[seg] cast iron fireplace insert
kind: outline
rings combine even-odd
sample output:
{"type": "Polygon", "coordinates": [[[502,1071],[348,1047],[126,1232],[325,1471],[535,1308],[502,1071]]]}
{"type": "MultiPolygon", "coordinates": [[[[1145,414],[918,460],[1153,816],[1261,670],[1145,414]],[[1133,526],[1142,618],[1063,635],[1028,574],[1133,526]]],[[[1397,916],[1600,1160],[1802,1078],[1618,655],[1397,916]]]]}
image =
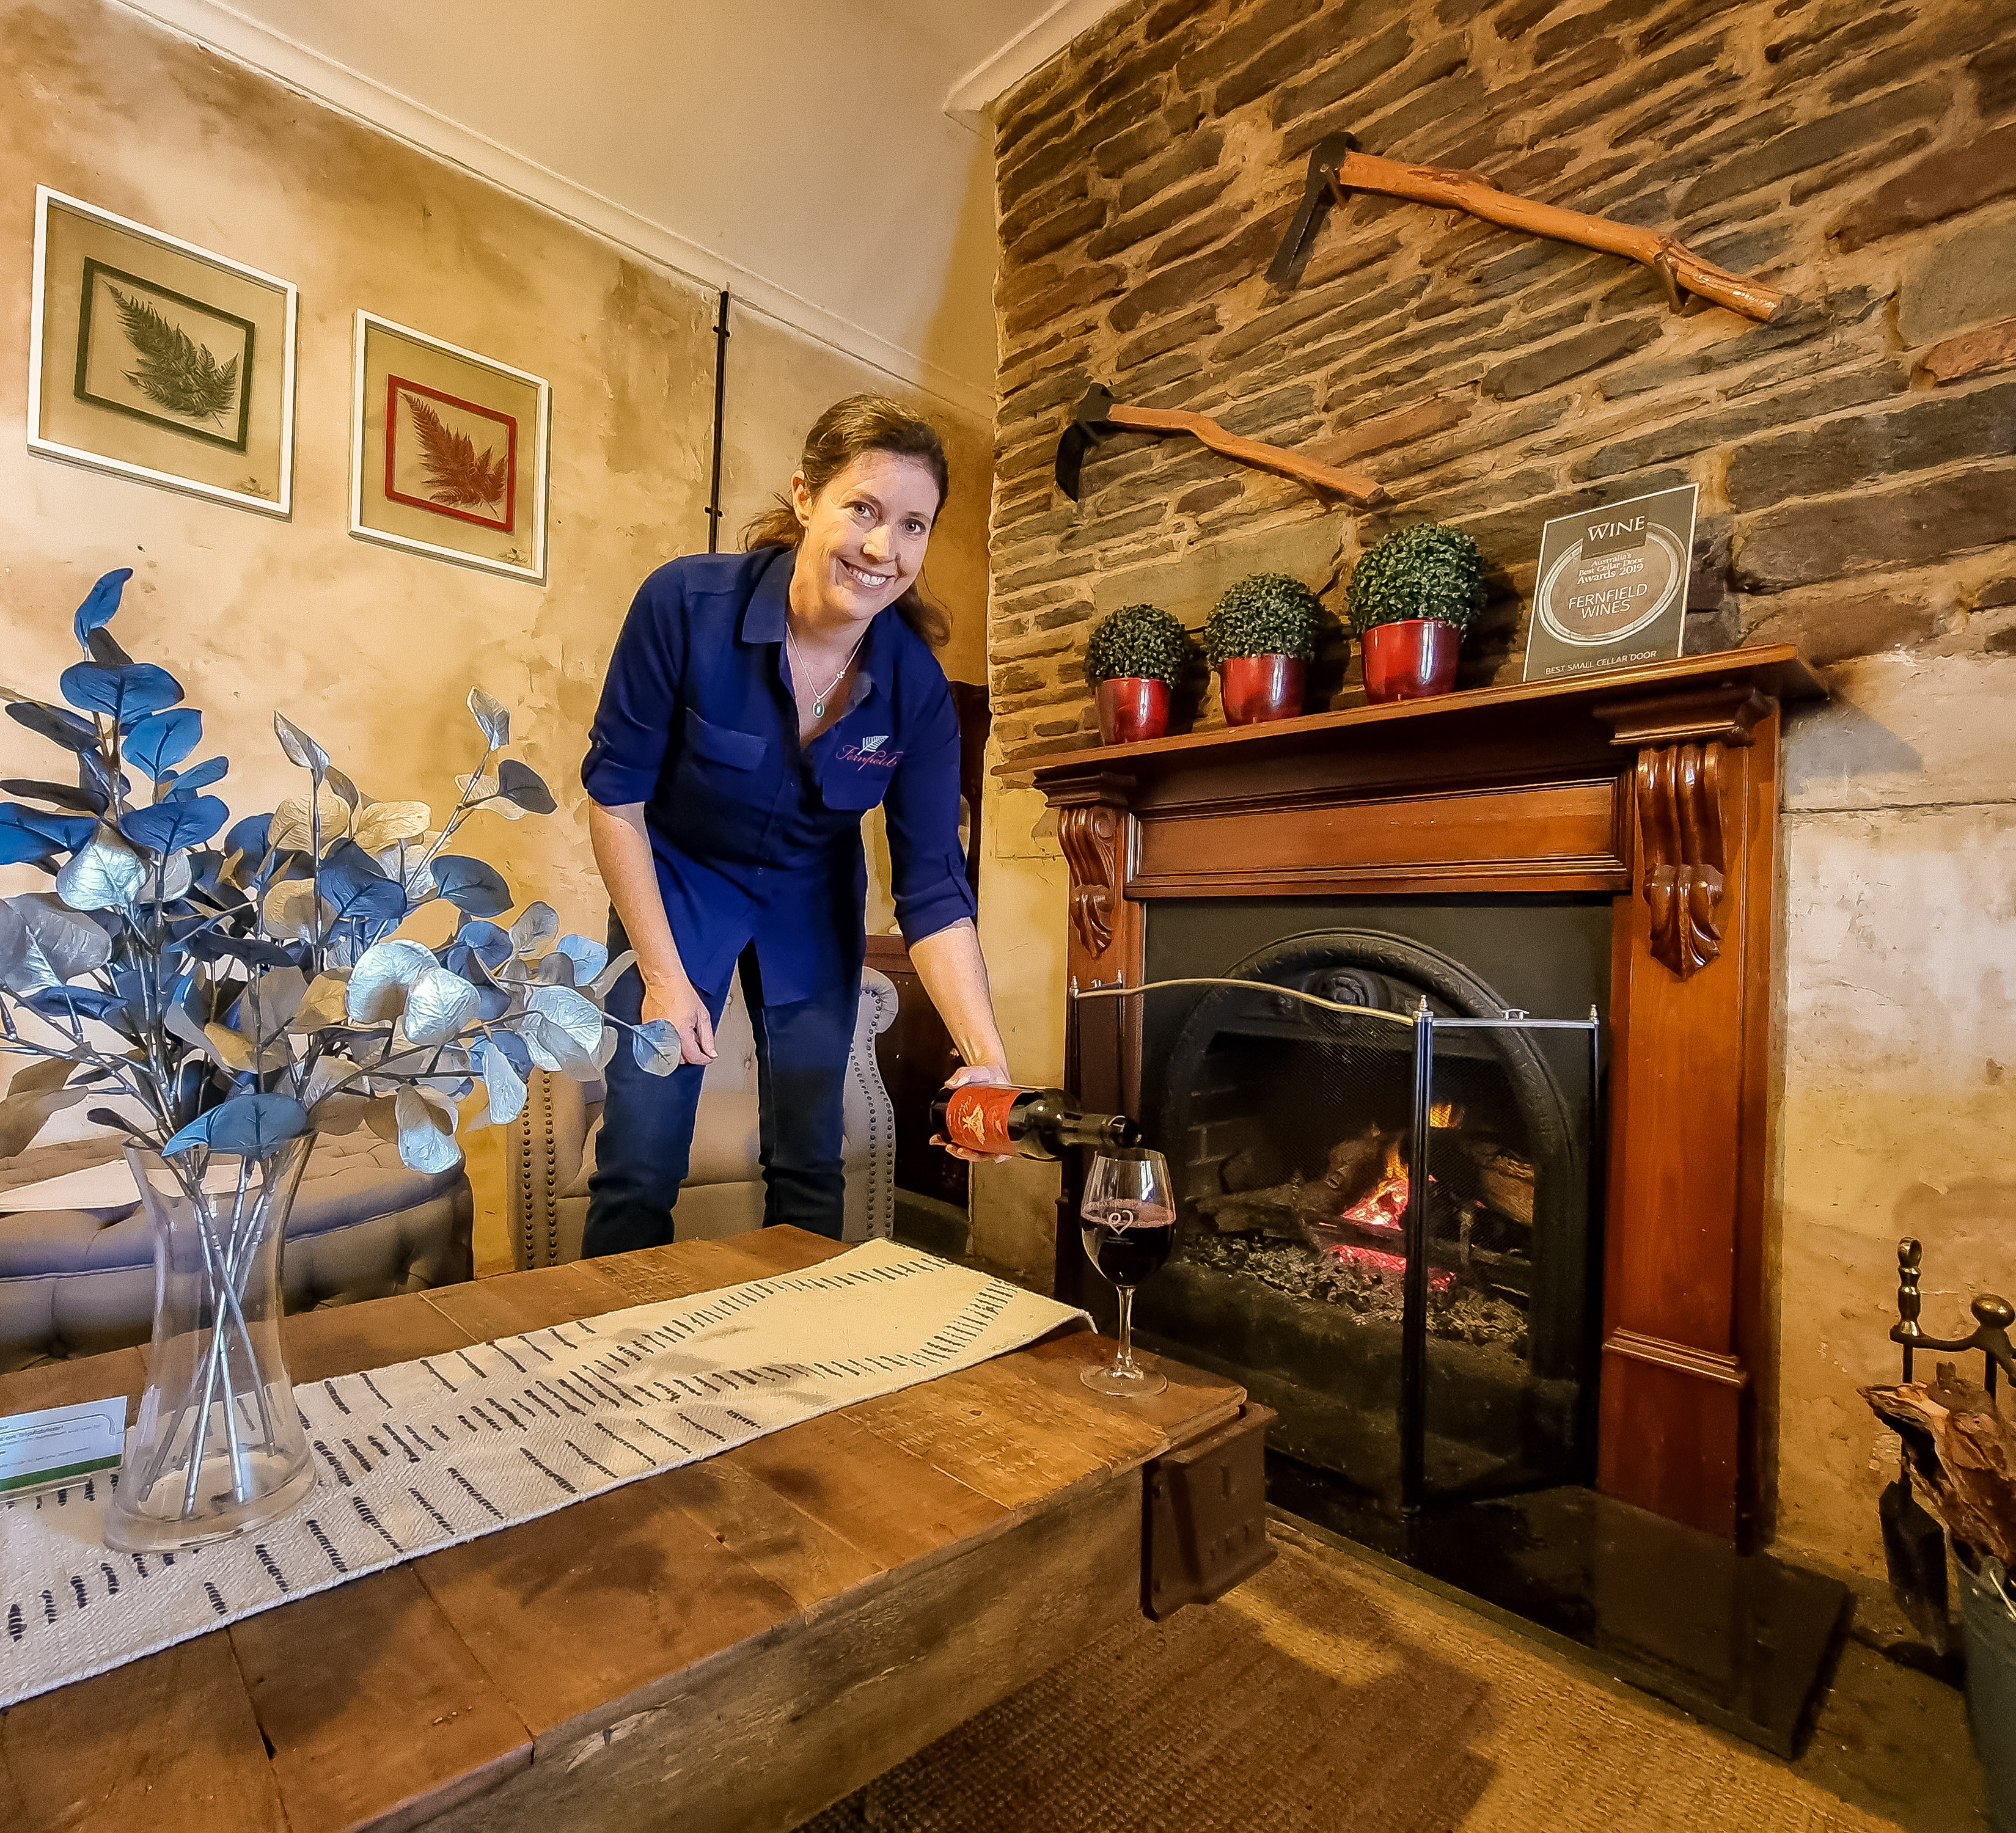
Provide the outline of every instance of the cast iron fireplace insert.
{"type": "MultiPolygon", "coordinates": [[[[1598,1019],[1593,997],[1575,1017],[1528,1013],[1453,954],[1418,936],[1349,919],[1269,941],[1229,964],[1179,945],[1169,965],[1222,974],[1220,984],[1149,993],[1157,1045],[1144,1051],[1143,1120],[1169,1159],[1179,1204],[1178,1246],[1170,1264],[1139,1296],[1143,1332],[1179,1357],[1233,1375],[1280,1414],[1273,1450],[1326,1477],[1340,1495],[1391,1515],[1434,1504],[1586,1481],[1593,1467],[1597,1368],[1598,1019]]],[[[1493,925],[1501,912],[1466,912],[1471,925],[1493,925]]]]}

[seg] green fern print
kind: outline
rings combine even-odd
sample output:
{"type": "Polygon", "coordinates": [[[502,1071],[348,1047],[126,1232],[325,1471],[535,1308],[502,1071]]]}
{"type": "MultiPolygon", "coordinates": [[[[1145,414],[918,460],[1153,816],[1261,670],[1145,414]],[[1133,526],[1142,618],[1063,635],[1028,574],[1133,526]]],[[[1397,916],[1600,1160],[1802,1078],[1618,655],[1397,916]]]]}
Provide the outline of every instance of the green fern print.
{"type": "Polygon", "coordinates": [[[120,313],[125,332],[139,359],[138,368],[125,372],[126,379],[158,407],[194,420],[214,422],[221,427],[237,401],[239,358],[235,355],[221,366],[207,347],[197,343],[148,301],[129,297],[108,283],[108,290],[120,313]]]}

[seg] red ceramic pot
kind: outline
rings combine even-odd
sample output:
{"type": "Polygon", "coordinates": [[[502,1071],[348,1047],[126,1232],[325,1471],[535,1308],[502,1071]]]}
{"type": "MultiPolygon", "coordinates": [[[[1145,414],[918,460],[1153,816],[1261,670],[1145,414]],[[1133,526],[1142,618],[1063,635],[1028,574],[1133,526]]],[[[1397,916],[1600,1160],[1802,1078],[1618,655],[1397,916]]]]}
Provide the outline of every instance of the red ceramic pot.
{"type": "Polygon", "coordinates": [[[1222,693],[1226,718],[1229,725],[1240,725],[1298,716],[1303,711],[1306,668],[1305,661],[1278,654],[1225,658],[1220,667],[1222,693]]]}
{"type": "Polygon", "coordinates": [[[1097,684],[1096,699],[1101,739],[1106,744],[1126,743],[1163,736],[1167,730],[1169,703],[1169,687],[1160,679],[1129,677],[1110,678],[1097,684]]]}
{"type": "Polygon", "coordinates": [[[1418,619],[1373,626],[1361,634],[1365,691],[1369,702],[1377,703],[1438,695],[1449,692],[1454,683],[1462,632],[1440,620],[1418,619]]]}

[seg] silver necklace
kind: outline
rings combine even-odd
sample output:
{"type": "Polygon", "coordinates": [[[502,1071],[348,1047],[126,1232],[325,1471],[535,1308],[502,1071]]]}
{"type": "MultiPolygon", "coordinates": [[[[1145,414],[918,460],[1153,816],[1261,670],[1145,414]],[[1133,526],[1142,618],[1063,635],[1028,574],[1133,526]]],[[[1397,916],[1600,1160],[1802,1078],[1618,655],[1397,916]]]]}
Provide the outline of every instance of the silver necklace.
{"type": "MultiPolygon", "coordinates": [[[[841,669],[823,689],[815,697],[812,710],[815,722],[823,716],[826,699],[851,666],[867,633],[864,630],[849,652],[841,669]]],[[[787,624],[786,635],[787,644],[796,667],[802,668],[802,658],[787,624]]]]}

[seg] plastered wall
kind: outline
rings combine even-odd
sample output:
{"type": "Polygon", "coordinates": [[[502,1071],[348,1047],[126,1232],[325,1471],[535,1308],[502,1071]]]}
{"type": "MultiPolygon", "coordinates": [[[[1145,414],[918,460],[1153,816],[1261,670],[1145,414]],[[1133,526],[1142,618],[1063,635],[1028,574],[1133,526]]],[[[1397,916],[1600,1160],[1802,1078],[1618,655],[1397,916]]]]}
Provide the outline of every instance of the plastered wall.
{"type": "MultiPolygon", "coordinates": [[[[578,769],[610,646],[638,581],[664,559],[706,546],[716,296],[640,263],[564,221],[99,0],[0,6],[0,680],[46,696],[75,652],[69,615],[93,579],[115,566],[135,569],[117,631],[134,655],[167,666],[206,715],[205,746],[233,759],[221,793],[239,812],[266,808],[299,786],[271,735],[275,707],[313,734],[369,794],[448,804],[481,747],[461,701],[479,683],[513,707],[520,754],[549,782],[560,811],[513,823],[483,815],[464,832],[524,900],[548,900],[567,926],[599,933],[605,904],[589,852],[578,769]],[[296,282],[301,299],[293,516],[285,523],[29,455],[24,446],[34,194],[40,182],[296,282]],[[346,534],[354,312],[361,307],[545,377],[553,390],[549,582],[541,588],[364,544],[346,534]]],[[[959,624],[948,668],[981,677],[988,431],[776,323],[743,313],[736,318],[723,481],[731,535],[766,492],[786,483],[804,427],[833,397],[879,386],[927,408],[949,436],[958,483],[929,575],[959,624]]],[[[479,1260],[502,1253],[495,1131],[469,1140],[479,1195],[479,1260]]],[[[0,776],[52,775],[52,749],[9,723],[0,726],[0,776]]],[[[0,872],[0,890],[25,890],[45,882],[23,867],[0,872]]]]}
{"type": "Polygon", "coordinates": [[[1897,1240],[1914,1235],[1926,1246],[1924,1325],[1932,1334],[1961,1336],[1975,1327],[1966,1301],[1982,1289],[2016,1294],[2016,760],[2005,712],[2016,688],[2016,657],[1929,654],[1873,656],[1830,670],[1832,703],[1788,721],[1780,866],[1784,880],[1777,1260],[1780,1337],[1774,1386],[1780,1542],[1874,1578],[1883,1569],[1875,1532],[1877,1493],[1895,1474],[1895,1436],[1879,1428],[1856,1389],[1898,1377],[1898,1353],[1884,1338],[1894,1318],[1897,1240]]]}

